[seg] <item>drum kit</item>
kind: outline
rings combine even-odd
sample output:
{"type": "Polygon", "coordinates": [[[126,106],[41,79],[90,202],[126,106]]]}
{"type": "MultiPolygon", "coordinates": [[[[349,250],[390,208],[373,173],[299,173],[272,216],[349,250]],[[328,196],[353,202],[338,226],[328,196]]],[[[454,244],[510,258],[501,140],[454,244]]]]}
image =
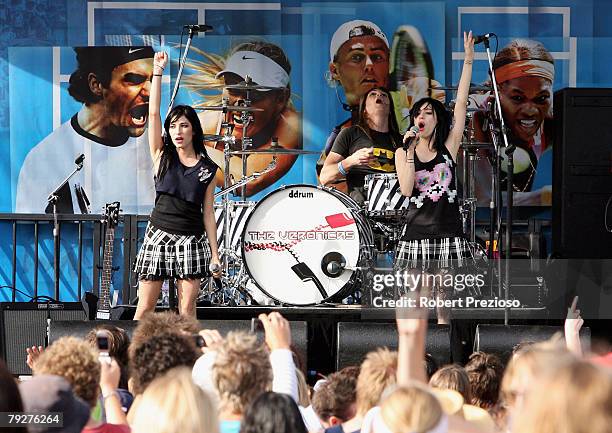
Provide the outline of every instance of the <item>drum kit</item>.
{"type": "MultiPolygon", "coordinates": [[[[205,140],[223,144],[225,160],[225,188],[214,195],[222,200],[214,205],[223,277],[216,285],[212,279],[203,279],[199,300],[221,306],[252,305],[325,305],[330,303],[359,304],[362,292],[377,271],[390,269],[394,251],[400,236],[403,217],[408,208],[409,199],[401,194],[396,174],[379,173],[366,175],[364,186],[366,200],[362,206],[343,193],[329,187],[308,185],[286,185],[273,191],[257,202],[247,200],[243,185],[275,168],[276,155],[301,155],[319,153],[305,150],[282,148],[275,139],[267,149],[254,149],[247,132],[252,120],[251,113],[259,109],[250,106],[250,92],[274,89],[253,84],[247,79],[244,83],[225,87],[244,92],[241,106],[231,106],[225,98],[222,105],[203,109],[219,111],[225,114],[224,135],[206,135],[205,140]],[[273,160],[264,171],[246,176],[246,158],[243,158],[242,178],[234,183],[229,174],[230,157],[258,154],[272,155],[273,160]],[[232,135],[232,120],[235,112],[240,113],[244,135],[237,150],[237,140],[232,135]],[[240,202],[231,200],[229,194],[242,187],[240,202]]],[[[476,200],[474,190],[474,165],[483,144],[474,142],[472,124],[468,122],[463,149],[463,168],[464,188],[461,209],[465,233],[470,233],[471,241],[475,242],[475,222],[476,200]]],[[[471,118],[473,110],[466,114],[471,118]]]]}

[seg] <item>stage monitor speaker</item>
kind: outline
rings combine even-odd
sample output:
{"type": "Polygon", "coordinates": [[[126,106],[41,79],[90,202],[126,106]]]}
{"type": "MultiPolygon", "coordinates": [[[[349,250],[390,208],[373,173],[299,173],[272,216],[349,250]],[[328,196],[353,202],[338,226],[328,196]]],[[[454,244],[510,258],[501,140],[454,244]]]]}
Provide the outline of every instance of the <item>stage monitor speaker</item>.
{"type": "Polygon", "coordinates": [[[28,375],[32,372],[26,364],[26,348],[33,346],[44,346],[47,330],[47,318],[53,320],[84,320],[86,317],[81,302],[51,303],[33,303],[18,302],[14,303],[0,303],[0,335],[1,341],[0,345],[1,353],[10,371],[15,375],[28,375]]]}
{"type": "Polygon", "coordinates": [[[553,253],[560,258],[612,258],[612,233],[605,228],[612,229],[612,150],[612,89],[604,88],[566,88],[554,93],[555,131],[553,157],[553,253]]]}
{"type": "MultiPolygon", "coordinates": [[[[501,357],[505,363],[509,360],[516,345],[528,342],[539,342],[544,341],[550,338],[556,333],[563,332],[563,328],[552,326],[507,325],[485,325],[479,324],[476,329],[474,345],[474,351],[480,351],[495,354],[501,357]]],[[[583,349],[586,353],[590,348],[591,333],[589,328],[581,328],[580,337],[583,349]]]]}
{"type": "MultiPolygon", "coordinates": [[[[58,321],[52,320],[50,325],[49,340],[50,344],[64,336],[74,336],[80,338],[85,337],[90,330],[102,324],[109,324],[114,325],[125,330],[131,338],[134,330],[139,322],[128,320],[118,321],[101,320],[93,321],[58,321]]],[[[237,330],[250,331],[251,324],[251,320],[200,320],[199,323],[202,329],[215,329],[219,331],[221,335],[225,336],[228,332],[237,330]]],[[[307,326],[305,321],[291,321],[292,344],[303,360],[307,360],[307,326]]],[[[260,338],[263,343],[263,332],[260,338]]]]}
{"type": "MultiPolygon", "coordinates": [[[[398,335],[395,323],[346,322],[338,322],[337,327],[337,346],[336,369],[339,370],[347,366],[359,366],[368,353],[380,347],[387,347],[392,350],[397,350],[398,344],[398,335]]],[[[427,332],[426,352],[431,354],[439,366],[451,363],[450,334],[450,327],[446,325],[429,325],[427,332]]]]}

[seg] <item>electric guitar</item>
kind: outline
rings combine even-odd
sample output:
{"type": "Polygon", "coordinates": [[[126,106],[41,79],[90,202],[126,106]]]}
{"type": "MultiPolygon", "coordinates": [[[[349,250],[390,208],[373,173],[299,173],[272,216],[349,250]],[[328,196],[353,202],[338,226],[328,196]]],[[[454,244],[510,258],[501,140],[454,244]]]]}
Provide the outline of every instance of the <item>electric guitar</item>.
{"type": "Polygon", "coordinates": [[[98,300],[97,304],[96,319],[101,320],[111,320],[111,284],[113,268],[112,266],[115,229],[119,220],[120,202],[114,202],[105,205],[104,223],[106,230],[103,253],[103,261],[101,281],[98,300]]]}

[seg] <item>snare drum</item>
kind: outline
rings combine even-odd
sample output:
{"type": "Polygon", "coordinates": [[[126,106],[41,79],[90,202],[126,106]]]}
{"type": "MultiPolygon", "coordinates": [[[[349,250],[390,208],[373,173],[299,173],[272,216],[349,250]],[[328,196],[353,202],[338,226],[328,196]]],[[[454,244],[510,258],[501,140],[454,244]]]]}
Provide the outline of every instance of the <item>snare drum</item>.
{"type": "Polygon", "coordinates": [[[391,174],[384,174],[372,174],[366,175],[364,186],[366,193],[366,203],[365,203],[367,215],[372,218],[392,218],[401,217],[407,211],[409,203],[409,197],[406,197],[401,194],[399,182],[395,173],[391,174]]]}
{"type": "Polygon", "coordinates": [[[289,185],[281,188],[267,195],[255,206],[246,223],[242,237],[242,254],[245,267],[251,278],[263,292],[281,303],[295,305],[307,305],[332,301],[339,301],[356,289],[364,275],[358,268],[372,261],[373,234],[367,220],[362,216],[358,205],[346,195],[329,188],[306,185],[289,185]]]}

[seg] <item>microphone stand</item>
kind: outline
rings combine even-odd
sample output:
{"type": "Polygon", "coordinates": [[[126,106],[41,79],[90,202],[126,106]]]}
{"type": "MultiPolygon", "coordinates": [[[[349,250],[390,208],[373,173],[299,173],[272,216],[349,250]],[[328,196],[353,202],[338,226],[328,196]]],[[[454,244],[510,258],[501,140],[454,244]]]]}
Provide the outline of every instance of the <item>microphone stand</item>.
{"type": "Polygon", "coordinates": [[[83,159],[80,157],[76,159],[82,161],[77,162],[77,166],[48,197],[48,203],[52,206],[53,210],[54,226],[53,230],[54,250],[54,296],[56,300],[60,298],[59,294],[60,272],[59,266],[60,262],[59,228],[57,206],[58,197],[59,192],[77,172],[83,168],[83,159]]]}
{"type": "MultiPolygon", "coordinates": [[[[172,108],[179,88],[180,82],[183,72],[184,67],[186,60],[192,41],[194,34],[197,34],[200,30],[195,28],[192,26],[188,26],[189,33],[185,49],[183,56],[180,61],[179,68],[175,84],[167,111],[169,112],[172,108]]],[[[205,32],[212,29],[212,27],[203,31],[205,32]]]]}
{"type": "MultiPolygon", "coordinates": [[[[505,148],[504,151],[508,159],[507,170],[507,203],[506,226],[506,242],[504,245],[506,253],[505,261],[504,292],[505,305],[508,305],[510,286],[510,262],[512,247],[512,221],[513,191],[512,187],[514,163],[513,162],[513,156],[516,146],[509,144],[506,132],[506,128],[502,112],[499,96],[499,92],[491,57],[489,38],[488,37],[483,40],[486,49],[492,85],[495,97],[497,115],[500,121],[500,129],[505,148]]],[[[498,180],[497,184],[498,190],[501,183],[501,149],[495,141],[496,147],[495,151],[496,157],[496,165],[498,180]]],[[[507,327],[509,320],[509,307],[505,307],[504,314],[504,323],[507,327]]],[[[503,200],[498,203],[503,207],[503,200]]],[[[498,250],[501,251],[501,246],[498,245],[498,250]]]]}

